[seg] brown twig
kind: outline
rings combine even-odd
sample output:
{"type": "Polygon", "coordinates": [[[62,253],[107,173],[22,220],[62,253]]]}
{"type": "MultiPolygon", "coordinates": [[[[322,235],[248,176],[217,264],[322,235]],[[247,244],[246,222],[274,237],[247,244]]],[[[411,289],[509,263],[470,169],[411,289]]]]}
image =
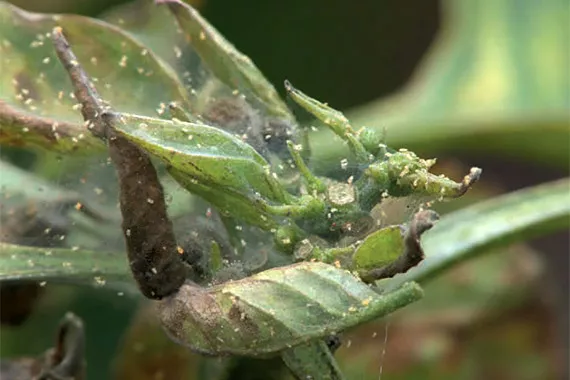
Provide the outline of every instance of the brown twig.
{"type": "Polygon", "coordinates": [[[120,194],[120,206],[123,219],[122,226],[126,241],[129,263],[134,277],[142,293],[147,297],[153,299],[161,299],[176,292],[185,281],[189,272],[178,256],[176,240],[173,231],[172,224],[167,214],[163,188],[159,181],[156,171],[148,155],[137,146],[118,133],[115,128],[120,118],[102,100],[85,72],[77,60],[62,32],[62,28],[56,27],[51,34],[57,55],[68,73],[73,84],[75,95],[82,105],[82,114],[88,127],[94,135],[108,141],[109,153],[118,175],[120,194]]]}
{"type": "Polygon", "coordinates": [[[476,167],[472,167],[474,168],[471,168],[470,173],[466,175],[463,179],[460,187],[458,191],[453,197],[456,198],[463,196],[475,183],[479,180],[482,173],[482,169],[476,167]]]}
{"type": "Polygon", "coordinates": [[[81,112],[85,121],[92,124],[89,125],[92,133],[99,138],[104,138],[107,131],[104,120],[101,117],[104,112],[110,111],[110,107],[106,107],[100,97],[81,65],[80,65],[67,40],[64,36],[61,27],[55,27],[52,32],[52,38],[57,55],[68,74],[71,80],[74,90],[75,95],[81,104],[81,112]]]}
{"type": "Polygon", "coordinates": [[[371,283],[380,279],[392,277],[397,274],[406,272],[420,263],[424,258],[424,253],[420,243],[420,237],[426,231],[432,228],[435,223],[439,218],[438,214],[431,210],[423,210],[415,214],[404,236],[404,252],[393,262],[381,268],[374,269],[360,274],[361,280],[367,283],[371,283]]]}

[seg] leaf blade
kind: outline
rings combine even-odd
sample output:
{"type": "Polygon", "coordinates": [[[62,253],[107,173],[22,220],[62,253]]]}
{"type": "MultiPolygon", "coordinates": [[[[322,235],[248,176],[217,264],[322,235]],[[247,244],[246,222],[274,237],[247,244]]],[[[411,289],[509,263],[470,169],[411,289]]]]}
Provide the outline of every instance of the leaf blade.
{"type": "Polygon", "coordinates": [[[101,285],[108,280],[110,287],[120,289],[135,289],[124,254],[112,252],[99,252],[84,250],[76,250],[61,248],[49,248],[25,246],[0,242],[0,281],[49,281],[87,285],[101,285]]]}
{"type": "Polygon", "coordinates": [[[120,28],[99,20],[76,15],[39,14],[24,11],[3,1],[0,5],[0,34],[4,41],[0,48],[3,69],[0,78],[0,93],[2,100],[0,104],[0,143],[33,145],[66,153],[94,153],[103,151],[103,145],[87,133],[76,109],[76,100],[70,95],[71,87],[63,69],[58,63],[48,37],[54,26],[62,26],[70,40],[76,48],[78,58],[88,69],[93,81],[97,83],[103,97],[122,111],[150,115],[162,112],[163,105],[173,101],[186,105],[189,101],[189,96],[171,68],[120,28]]]}
{"type": "Polygon", "coordinates": [[[268,270],[242,280],[226,283],[206,290],[185,284],[177,295],[161,302],[158,312],[168,333],[177,341],[197,351],[216,355],[227,354],[254,356],[269,354],[328,335],[385,315],[422,297],[422,289],[416,283],[407,283],[390,293],[381,296],[350,273],[320,262],[307,262],[268,270]],[[335,290],[326,297],[309,289],[325,289],[329,287],[335,290]]]}
{"type": "Polygon", "coordinates": [[[191,44],[216,77],[232,89],[251,93],[259,100],[261,105],[266,107],[270,114],[292,121],[294,118],[285,104],[281,99],[273,86],[264,76],[251,60],[250,58],[240,52],[228,41],[191,6],[183,2],[175,0],[156,0],[157,4],[164,4],[168,6],[178,21],[181,28],[186,34],[186,38],[191,44]]]}
{"type": "Polygon", "coordinates": [[[514,192],[482,202],[444,216],[436,226],[422,237],[422,244],[426,257],[422,263],[405,274],[395,277],[389,287],[396,286],[407,281],[427,281],[438,273],[460,261],[484,252],[490,248],[544,234],[551,231],[568,227],[570,219],[570,180],[567,178],[514,192]]]}
{"type": "Polygon", "coordinates": [[[128,114],[121,114],[116,127],[118,132],[177,170],[203,185],[212,188],[226,189],[252,198],[257,193],[257,197],[262,197],[274,201],[283,202],[286,198],[285,192],[274,178],[269,174],[268,165],[264,158],[249,145],[223,130],[205,124],[181,122],[174,120],[170,121],[128,114]]]}

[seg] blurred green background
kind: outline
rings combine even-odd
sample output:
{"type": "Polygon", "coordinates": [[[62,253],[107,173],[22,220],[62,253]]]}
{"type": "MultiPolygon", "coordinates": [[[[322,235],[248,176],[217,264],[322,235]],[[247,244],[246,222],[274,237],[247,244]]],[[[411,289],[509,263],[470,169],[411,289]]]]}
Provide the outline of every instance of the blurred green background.
{"type": "MultiPolygon", "coordinates": [[[[386,128],[389,146],[410,148],[423,157],[439,157],[438,170],[458,179],[473,165],[485,169],[481,183],[463,199],[439,206],[442,213],[501,193],[567,176],[570,165],[570,4],[563,0],[528,0],[396,1],[362,0],[356,3],[343,0],[286,1],[282,2],[199,0],[192,2],[214,26],[251,59],[280,91],[285,78],[312,96],[346,112],[358,124],[386,128]]],[[[463,264],[428,286],[426,299],[390,317],[386,328],[385,321],[367,325],[345,335],[337,355],[348,379],[377,379],[381,371],[383,379],[567,379],[568,338],[569,238],[567,231],[511,247],[463,264]]],[[[163,340],[147,311],[140,311],[136,300],[101,289],[78,290],[51,284],[31,318],[20,328],[2,328],[2,356],[40,354],[54,339],[44,331],[55,329],[59,318],[69,309],[84,319],[87,329],[89,378],[134,378],[135,374],[150,379],[167,366],[182,372],[197,361],[163,340]]],[[[113,8],[127,2],[108,0],[47,0],[39,1],[24,0],[11,2],[27,10],[55,13],[76,13],[115,20],[118,15],[145,25],[144,7],[113,8]]],[[[313,150],[323,171],[334,165],[330,140],[318,134],[312,135],[313,150]]]]}

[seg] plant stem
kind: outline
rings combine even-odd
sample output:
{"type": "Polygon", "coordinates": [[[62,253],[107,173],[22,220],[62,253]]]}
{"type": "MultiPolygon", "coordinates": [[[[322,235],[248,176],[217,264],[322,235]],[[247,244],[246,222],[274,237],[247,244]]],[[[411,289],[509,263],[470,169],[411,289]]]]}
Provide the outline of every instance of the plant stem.
{"type": "Polygon", "coordinates": [[[118,174],[120,194],[120,206],[123,219],[122,226],[126,242],[129,261],[132,273],[143,295],[151,299],[161,299],[178,291],[188,276],[188,271],[178,256],[177,245],[172,224],[167,213],[164,192],[149,156],[133,143],[115,132],[114,125],[121,120],[109,107],[105,105],[72,51],[60,27],[55,27],[52,33],[52,37],[57,55],[69,75],[73,85],[76,98],[81,102],[82,107],[81,111],[87,126],[94,135],[102,139],[107,139],[110,156],[118,174]]]}
{"type": "Polygon", "coordinates": [[[336,361],[329,348],[323,340],[317,340],[285,350],[281,353],[281,357],[296,379],[301,380],[343,380],[345,378],[339,368],[336,361]]]}

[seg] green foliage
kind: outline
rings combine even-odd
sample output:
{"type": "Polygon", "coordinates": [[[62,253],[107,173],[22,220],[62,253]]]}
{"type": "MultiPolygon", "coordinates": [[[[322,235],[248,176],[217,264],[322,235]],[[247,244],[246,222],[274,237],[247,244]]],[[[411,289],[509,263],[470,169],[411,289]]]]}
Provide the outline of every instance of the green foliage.
{"type": "MultiPolygon", "coordinates": [[[[455,263],[491,247],[521,238],[523,233],[538,233],[568,227],[568,181],[562,181],[491,200],[447,216],[430,231],[437,218],[434,212],[419,209],[401,225],[381,226],[371,212],[388,200],[411,195],[428,207],[430,202],[462,196],[479,178],[481,170],[473,167],[460,183],[429,171],[436,160],[424,160],[406,149],[390,150],[381,133],[372,128],[358,128],[340,112],[304,94],[286,82],[287,93],[296,104],[327,126],[348,149],[318,149],[302,135],[303,129],[272,86],[246,55],[239,52],[191,7],[179,1],[163,0],[181,29],[185,46],[174,45],[175,59],[185,52],[194,52],[192,70],[180,76],[179,65],[148,48],[137,37],[109,23],[73,15],[34,15],[0,2],[0,30],[3,71],[0,77],[0,144],[101,158],[106,144],[118,176],[122,228],[128,255],[83,248],[31,247],[19,241],[18,231],[10,231],[10,242],[0,244],[0,281],[48,281],[100,285],[119,290],[134,290],[132,276],[144,296],[157,302],[159,319],[173,341],[207,355],[263,356],[279,355],[297,378],[338,379],[343,377],[324,339],[331,335],[384,316],[419,299],[423,293],[418,284],[455,263]],[[205,236],[206,244],[198,244],[198,236],[191,236],[189,248],[178,246],[159,174],[165,172],[210,208],[227,232],[228,242],[205,236]],[[326,161],[328,155],[346,171],[333,178],[315,175],[313,161],[326,161]],[[248,257],[263,250],[266,260],[252,271],[244,266],[248,257]],[[219,273],[230,271],[230,281],[212,285],[219,273]],[[232,256],[224,252],[225,243],[233,248],[232,256]]],[[[83,223],[84,236],[110,235],[102,218],[73,191],[65,191],[2,163],[9,177],[2,179],[3,200],[16,191],[21,205],[31,201],[54,205],[76,206],[89,221],[83,223]],[[49,189],[49,195],[38,194],[28,187],[49,189]]]]}
{"type": "Polygon", "coordinates": [[[128,273],[128,266],[123,257],[119,253],[105,252],[97,252],[82,250],[76,250],[60,248],[42,248],[4,243],[0,243],[0,252],[2,267],[0,274],[0,281],[21,281],[26,280],[43,281],[68,282],[80,285],[89,285],[115,287],[122,290],[132,288],[132,280],[128,273]]]}
{"type": "Polygon", "coordinates": [[[21,145],[37,145],[50,149],[69,153],[86,154],[96,151],[101,151],[102,147],[83,128],[77,110],[76,101],[66,78],[65,70],[57,61],[49,36],[52,28],[57,25],[64,27],[72,36],[74,46],[83,46],[78,51],[78,59],[87,66],[93,78],[101,78],[98,86],[104,99],[111,104],[120,105],[121,110],[147,116],[156,115],[156,108],[160,109],[160,104],[174,101],[186,104],[189,98],[185,90],[177,81],[172,71],[143,46],[127,34],[119,29],[101,21],[73,15],[34,15],[4,3],[0,8],[0,32],[4,42],[1,48],[3,67],[0,85],[1,101],[0,123],[4,131],[0,142],[21,145]]]}
{"type": "Polygon", "coordinates": [[[251,95],[256,101],[256,106],[265,108],[271,115],[293,121],[294,119],[289,110],[272,86],[254,64],[250,58],[240,52],[229,42],[193,8],[178,0],[159,0],[157,4],[166,4],[171,10],[184,34],[187,41],[191,41],[193,47],[206,65],[212,72],[214,76],[233,90],[236,89],[250,97],[251,95]]]}
{"type": "Polygon", "coordinates": [[[401,276],[400,281],[426,281],[453,265],[472,256],[511,242],[526,239],[557,230],[563,230],[569,227],[570,203],[570,179],[564,179],[521,190],[464,208],[446,216],[430,231],[425,234],[422,243],[426,257],[422,265],[401,276]]]}
{"type": "MultiPolygon", "coordinates": [[[[194,192],[194,188],[206,187],[204,194],[205,198],[212,192],[219,189],[229,197],[253,198],[257,194],[269,201],[285,201],[285,196],[278,183],[269,173],[268,164],[261,155],[250,146],[226,132],[205,124],[187,123],[176,121],[167,121],[133,115],[121,114],[117,130],[124,136],[164,161],[188,190],[194,192]]],[[[250,214],[258,220],[263,210],[255,209],[250,214]]],[[[224,194],[218,198],[220,203],[227,196],[224,194]]],[[[251,208],[255,207],[254,200],[250,200],[251,208]]],[[[248,208],[239,202],[237,207],[248,208]]],[[[223,212],[230,208],[220,208],[223,212]]],[[[217,199],[212,198],[213,204],[217,199]]],[[[252,219],[246,221],[253,223],[252,219]]]]}
{"type": "Polygon", "coordinates": [[[295,265],[267,270],[242,280],[230,282],[205,290],[198,290],[194,285],[184,285],[175,297],[162,301],[159,306],[159,314],[165,328],[175,341],[186,345],[199,352],[215,355],[227,354],[255,356],[268,355],[316,338],[322,338],[357,324],[382,316],[421,298],[423,292],[416,283],[406,284],[394,292],[385,293],[381,296],[348,272],[322,263],[300,263],[295,265]]]}
{"type": "Polygon", "coordinates": [[[393,226],[376,231],[368,236],[366,238],[360,246],[356,249],[352,258],[356,269],[361,270],[367,270],[384,266],[394,261],[396,257],[388,255],[393,252],[400,252],[404,250],[404,246],[403,242],[401,229],[397,226],[393,226]],[[398,249],[393,248],[398,247],[398,249]]]}

